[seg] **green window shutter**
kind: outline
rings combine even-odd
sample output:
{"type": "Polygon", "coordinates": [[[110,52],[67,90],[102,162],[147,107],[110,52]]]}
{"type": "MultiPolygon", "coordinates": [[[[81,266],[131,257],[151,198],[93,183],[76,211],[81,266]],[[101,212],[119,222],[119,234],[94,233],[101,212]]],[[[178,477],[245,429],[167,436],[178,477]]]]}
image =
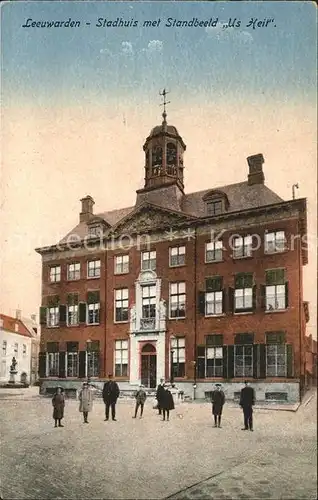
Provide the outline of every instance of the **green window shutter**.
{"type": "Polygon", "coordinates": [[[48,300],[47,301],[48,307],[58,307],[59,305],[59,296],[57,295],[51,295],[53,296],[48,296],[48,300]]]}
{"type": "Polygon", "coordinates": [[[226,311],[226,306],[227,296],[226,289],[223,289],[222,292],[222,313],[225,313],[226,311]]]}
{"type": "Polygon", "coordinates": [[[86,358],[86,351],[80,351],[79,354],[79,378],[85,378],[86,358]]]}
{"type": "Polygon", "coordinates": [[[227,373],[228,369],[227,356],[228,346],[224,345],[223,348],[223,378],[226,379],[228,378],[228,374],[227,373]]]}
{"type": "Polygon", "coordinates": [[[263,284],[261,284],[260,287],[260,301],[259,306],[260,304],[260,309],[265,310],[266,308],[266,286],[263,284]]]}
{"type": "Polygon", "coordinates": [[[78,294],[76,293],[70,293],[72,294],[68,294],[67,299],[67,303],[69,306],[73,306],[78,305],[78,294]]]}
{"type": "Polygon", "coordinates": [[[66,323],[66,306],[64,305],[60,305],[59,308],[59,320],[60,326],[64,326],[66,323]]]}
{"type": "Polygon", "coordinates": [[[205,281],[206,291],[214,292],[223,290],[222,289],[223,283],[223,278],[220,276],[214,276],[206,279],[205,281]]]}
{"type": "Polygon", "coordinates": [[[47,307],[43,306],[41,306],[39,311],[40,325],[42,325],[42,326],[47,324],[47,307]]]}
{"type": "Polygon", "coordinates": [[[254,344],[253,347],[253,378],[258,378],[259,370],[259,344],[254,344]]]}
{"type": "Polygon", "coordinates": [[[208,347],[212,347],[223,346],[223,335],[221,334],[215,334],[213,335],[207,335],[206,338],[206,346],[208,347]]]}
{"type": "Polygon", "coordinates": [[[288,378],[292,378],[294,375],[294,365],[293,346],[290,344],[288,344],[287,347],[287,376],[288,378]]]}
{"type": "Polygon", "coordinates": [[[39,377],[41,378],[45,378],[46,376],[46,353],[44,352],[40,352],[39,355],[39,377]]]}
{"type": "Polygon", "coordinates": [[[59,355],[59,378],[65,378],[65,352],[60,352],[59,355]]]}
{"type": "Polygon", "coordinates": [[[87,303],[90,304],[95,304],[100,302],[100,292],[98,291],[88,291],[87,294],[87,303]]]}
{"type": "Polygon", "coordinates": [[[197,347],[197,357],[205,357],[205,349],[206,349],[204,345],[200,345],[198,346],[197,347]]]}
{"type": "Polygon", "coordinates": [[[264,344],[260,344],[259,347],[259,377],[262,379],[266,378],[266,345],[264,344]]]}
{"type": "Polygon", "coordinates": [[[229,345],[227,349],[227,355],[228,353],[227,360],[227,378],[230,379],[234,377],[234,347],[233,345],[229,345]]]}
{"type": "Polygon", "coordinates": [[[285,308],[287,309],[289,305],[289,295],[288,290],[289,292],[288,282],[286,282],[285,285],[285,308]]]}
{"type": "Polygon", "coordinates": [[[285,269],[278,268],[280,269],[274,269],[268,270],[265,272],[266,276],[266,285],[275,285],[284,284],[285,282],[285,269]]]}
{"type": "Polygon", "coordinates": [[[234,310],[234,289],[230,287],[228,289],[227,306],[227,310],[228,312],[233,314],[234,310]]]}
{"type": "Polygon", "coordinates": [[[79,323],[86,323],[86,303],[79,303],[79,323]]]}
{"type": "Polygon", "coordinates": [[[205,292],[201,291],[199,291],[198,294],[198,309],[199,313],[204,315],[205,313],[205,292]]]}
{"type": "Polygon", "coordinates": [[[253,286],[252,297],[252,309],[255,311],[257,307],[257,289],[256,285],[253,286]]]}

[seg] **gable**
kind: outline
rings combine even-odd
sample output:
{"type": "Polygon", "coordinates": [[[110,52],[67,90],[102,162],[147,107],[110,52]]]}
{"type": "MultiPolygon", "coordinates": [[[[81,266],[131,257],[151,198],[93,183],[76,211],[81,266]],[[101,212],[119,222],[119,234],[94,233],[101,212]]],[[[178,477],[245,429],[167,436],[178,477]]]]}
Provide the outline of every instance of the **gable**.
{"type": "Polygon", "coordinates": [[[125,233],[130,234],[150,231],[155,230],[165,229],[170,226],[174,226],[189,221],[195,220],[197,218],[180,212],[171,211],[151,204],[145,204],[137,208],[131,213],[118,222],[113,229],[114,234],[125,233]]]}

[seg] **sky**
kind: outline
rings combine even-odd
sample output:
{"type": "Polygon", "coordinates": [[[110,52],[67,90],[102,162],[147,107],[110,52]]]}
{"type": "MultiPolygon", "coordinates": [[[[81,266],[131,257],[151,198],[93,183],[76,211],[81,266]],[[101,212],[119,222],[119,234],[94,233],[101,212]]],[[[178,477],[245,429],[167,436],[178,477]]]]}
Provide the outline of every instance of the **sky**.
{"type": "Polygon", "coordinates": [[[316,243],[317,179],[316,70],[316,6],[310,2],[19,2],[7,2],[1,6],[1,99],[2,103],[1,210],[2,255],[1,262],[1,311],[11,315],[18,307],[26,316],[38,311],[41,294],[41,259],[33,248],[56,243],[77,224],[80,208],[80,198],[89,194],[95,199],[95,213],[135,204],[135,190],[143,186],[143,144],[152,127],[162,122],[159,91],[165,87],[169,90],[168,121],[177,127],[187,146],[185,157],[185,191],[189,192],[245,180],[248,172],[246,158],[252,154],[263,153],[266,184],[285,200],[292,198],[292,185],[298,182],[297,196],[308,199],[309,264],[305,269],[305,299],[310,301],[311,317],[307,332],[316,335],[316,243]],[[32,22],[69,21],[80,22],[80,27],[31,27],[32,22]],[[207,27],[171,27],[173,20],[190,21],[194,18],[211,24],[207,27]],[[102,26],[115,20],[130,22],[130,27],[102,26]],[[150,19],[155,25],[150,28],[143,25],[150,19]]]}

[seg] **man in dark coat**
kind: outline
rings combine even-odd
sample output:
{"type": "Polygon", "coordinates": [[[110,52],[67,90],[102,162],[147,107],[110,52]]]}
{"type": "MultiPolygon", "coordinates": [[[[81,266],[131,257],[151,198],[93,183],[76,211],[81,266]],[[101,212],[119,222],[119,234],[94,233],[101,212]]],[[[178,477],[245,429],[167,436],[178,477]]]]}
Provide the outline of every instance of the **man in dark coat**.
{"type": "Polygon", "coordinates": [[[244,428],[241,430],[249,430],[253,431],[253,407],[255,403],[255,392],[253,388],[249,386],[248,382],[245,380],[245,387],[241,390],[240,399],[240,406],[242,407],[244,416],[244,428]]]}
{"type": "Polygon", "coordinates": [[[55,427],[64,427],[61,421],[63,419],[64,415],[65,400],[63,392],[61,387],[57,387],[52,399],[53,413],[53,418],[55,422],[55,427]]]}
{"type": "Polygon", "coordinates": [[[225,404],[225,397],[224,393],[221,389],[221,384],[216,384],[215,387],[216,387],[214,391],[212,391],[211,399],[212,407],[212,413],[214,417],[214,427],[221,427],[221,418],[224,402],[225,404]]]}
{"type": "Polygon", "coordinates": [[[174,404],[173,397],[168,387],[164,385],[163,388],[164,389],[162,394],[161,401],[161,408],[163,412],[163,421],[165,421],[166,419],[165,417],[167,416],[167,420],[168,422],[169,420],[169,416],[170,410],[174,410],[175,408],[174,404]]]}
{"type": "Polygon", "coordinates": [[[160,383],[157,388],[156,394],[157,406],[158,410],[158,414],[161,415],[162,407],[162,398],[165,390],[164,387],[164,379],[160,379],[160,383]]]}
{"type": "Polygon", "coordinates": [[[105,406],[105,421],[109,421],[109,410],[111,406],[112,420],[116,422],[116,409],[115,409],[117,401],[120,391],[117,383],[112,379],[112,375],[109,375],[109,380],[104,384],[103,391],[103,399],[105,406]]]}

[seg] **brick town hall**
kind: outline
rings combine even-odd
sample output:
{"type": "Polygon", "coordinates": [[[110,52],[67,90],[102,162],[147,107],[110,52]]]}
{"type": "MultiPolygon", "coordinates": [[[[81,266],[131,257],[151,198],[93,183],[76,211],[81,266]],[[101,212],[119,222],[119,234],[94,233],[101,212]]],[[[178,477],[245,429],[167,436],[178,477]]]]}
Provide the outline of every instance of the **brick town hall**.
{"type": "Polygon", "coordinates": [[[186,146],[176,127],[168,124],[164,110],[162,124],[153,128],[145,141],[144,188],[137,190],[135,206],[97,214],[93,212],[94,200],[90,195],[83,198],[78,223],[62,241],[55,245],[35,250],[42,256],[42,305],[40,309],[42,329],[40,361],[41,393],[50,392],[58,384],[68,390],[79,388],[86,377],[99,387],[111,372],[123,391],[141,383],[153,389],[161,378],[171,379],[189,396],[203,398],[217,380],[221,382],[228,398],[235,398],[246,378],[254,384],[257,400],[277,400],[298,401],[305,370],[304,342],[309,303],[303,301],[303,267],[307,262],[307,251],[300,241],[306,237],[306,199],[284,201],[264,184],[263,155],[259,154],[247,158],[248,172],[242,182],[223,186],[211,186],[203,191],[186,194],[184,183],[185,156],[186,146]]]}

